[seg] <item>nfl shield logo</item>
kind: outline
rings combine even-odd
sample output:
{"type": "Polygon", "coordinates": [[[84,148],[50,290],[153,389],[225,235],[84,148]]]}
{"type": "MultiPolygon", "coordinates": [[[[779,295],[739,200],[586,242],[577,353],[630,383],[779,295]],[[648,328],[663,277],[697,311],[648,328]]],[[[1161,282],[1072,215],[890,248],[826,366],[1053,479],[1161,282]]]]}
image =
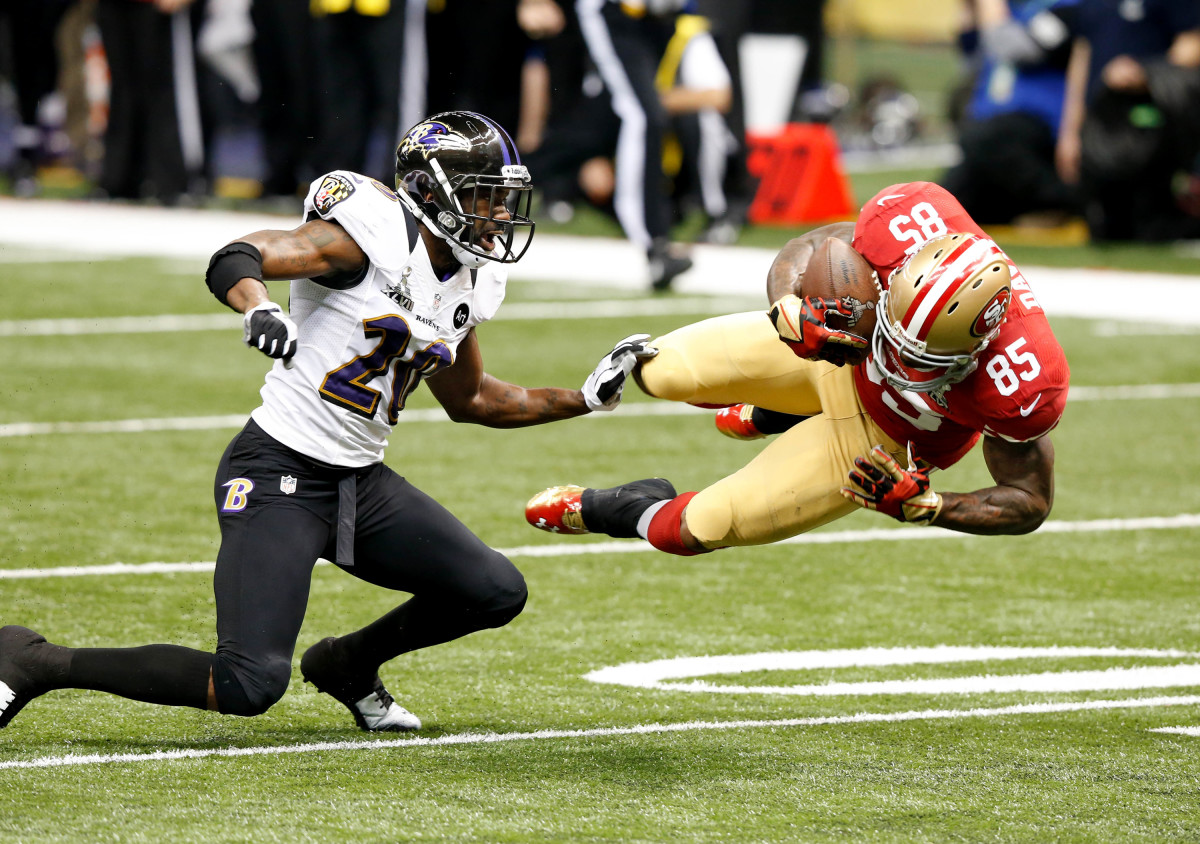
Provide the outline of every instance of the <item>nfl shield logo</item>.
{"type": "Polygon", "coordinates": [[[294,493],[297,488],[297,480],[294,476],[286,475],[281,477],[280,488],[283,493],[289,495],[294,493]]]}

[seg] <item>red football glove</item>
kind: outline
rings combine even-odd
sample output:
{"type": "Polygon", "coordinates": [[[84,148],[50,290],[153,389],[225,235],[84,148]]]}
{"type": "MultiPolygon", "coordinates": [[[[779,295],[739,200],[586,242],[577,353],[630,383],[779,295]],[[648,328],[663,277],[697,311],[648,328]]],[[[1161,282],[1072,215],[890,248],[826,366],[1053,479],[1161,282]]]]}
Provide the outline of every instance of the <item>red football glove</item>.
{"type": "MultiPolygon", "coordinates": [[[[853,311],[839,300],[808,297],[802,299],[793,294],[787,294],[776,301],[770,308],[769,316],[780,337],[797,356],[808,359],[823,359],[822,350],[828,343],[858,351],[867,347],[867,340],[859,335],[831,328],[826,323],[827,311],[831,310],[846,316],[852,315],[853,311]]],[[[831,355],[831,362],[844,361],[844,356],[831,355]]]]}
{"type": "Polygon", "coordinates": [[[908,469],[903,468],[882,446],[876,445],[866,458],[860,457],[853,461],[858,470],[849,472],[849,480],[859,488],[841,487],[841,494],[859,506],[884,513],[900,521],[923,525],[929,525],[941,510],[942,497],[931,490],[927,470],[918,468],[914,465],[910,449],[908,469]]]}

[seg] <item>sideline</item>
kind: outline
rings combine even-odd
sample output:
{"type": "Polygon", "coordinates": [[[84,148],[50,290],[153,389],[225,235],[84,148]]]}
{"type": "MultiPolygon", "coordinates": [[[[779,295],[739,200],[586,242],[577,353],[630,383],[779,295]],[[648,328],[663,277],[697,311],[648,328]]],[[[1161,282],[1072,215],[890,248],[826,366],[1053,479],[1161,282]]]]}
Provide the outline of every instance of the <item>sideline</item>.
{"type": "MultiPolygon", "coordinates": [[[[0,244],[27,250],[62,250],[62,232],[70,231],[72,255],[83,252],[104,256],[155,256],[195,260],[198,280],[213,249],[257,229],[291,229],[300,217],[208,210],[127,206],[101,203],[0,198],[0,244]]],[[[1200,325],[1200,277],[1094,268],[1021,267],[1048,315],[1128,320],[1132,316],[1142,322],[1179,325],[1200,325]],[[1131,294],[1149,304],[1131,315],[1129,302],[1131,294]]],[[[626,239],[556,235],[539,235],[532,250],[509,273],[514,281],[571,282],[646,292],[649,284],[644,253],[626,239]]],[[[692,247],[694,267],[674,281],[668,303],[679,294],[709,294],[763,297],[764,282],[777,249],[697,244],[692,247]]]]}
{"type": "Polygon", "coordinates": [[[139,763],[210,758],[228,758],[339,751],[379,750],[491,744],[554,739],[596,738],[747,729],[773,729],[871,723],[890,723],[1029,715],[1121,709],[1136,709],[1199,705],[1200,696],[1160,697],[1054,703],[1024,704],[1004,707],[963,710],[921,710],[893,713],[861,713],[853,715],[767,720],[704,721],[571,730],[545,730],[509,733],[470,733],[445,735],[434,738],[413,737],[401,739],[311,743],[292,745],[163,751],[149,753],[69,755],[0,762],[0,770],[45,768],[120,763],[139,763]]]}

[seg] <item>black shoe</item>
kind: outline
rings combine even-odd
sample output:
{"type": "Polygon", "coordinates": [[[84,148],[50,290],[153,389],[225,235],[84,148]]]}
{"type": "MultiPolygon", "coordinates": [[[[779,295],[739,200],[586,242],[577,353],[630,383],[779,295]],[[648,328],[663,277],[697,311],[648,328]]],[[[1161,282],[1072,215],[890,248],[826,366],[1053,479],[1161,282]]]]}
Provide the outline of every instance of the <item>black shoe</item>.
{"type": "Polygon", "coordinates": [[[395,703],[394,698],[384,687],[376,671],[372,676],[350,674],[335,660],[332,648],[335,638],[327,637],[309,648],[301,658],[301,670],[304,681],[311,683],[321,692],[329,695],[349,709],[360,729],[373,732],[386,731],[410,731],[420,729],[421,721],[417,716],[395,703]]]}
{"type": "Polygon", "coordinates": [[[591,532],[603,533],[615,538],[637,538],[637,522],[644,512],[655,503],[676,498],[677,492],[668,479],[652,478],[632,482],[608,489],[586,489],[582,492],[580,515],[584,523],[591,532]]]}
{"type": "Polygon", "coordinates": [[[676,277],[690,269],[693,265],[692,260],[684,254],[678,252],[676,248],[666,241],[656,241],[648,252],[649,271],[652,289],[656,291],[667,291],[676,277]]]}
{"type": "Polygon", "coordinates": [[[11,625],[0,628],[0,728],[5,727],[29,701],[59,686],[54,683],[64,681],[67,665],[63,655],[65,650],[49,644],[43,636],[27,628],[11,625]]]}

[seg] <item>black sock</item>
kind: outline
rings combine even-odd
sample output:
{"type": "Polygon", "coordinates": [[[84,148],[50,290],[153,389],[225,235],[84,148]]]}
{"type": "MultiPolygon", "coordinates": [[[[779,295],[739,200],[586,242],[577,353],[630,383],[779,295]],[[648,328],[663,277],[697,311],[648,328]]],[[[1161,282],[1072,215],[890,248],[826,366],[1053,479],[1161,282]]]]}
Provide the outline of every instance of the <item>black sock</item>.
{"type": "Polygon", "coordinates": [[[108,692],[125,698],[157,704],[207,709],[209,680],[212,662],[212,654],[180,646],[160,644],[131,648],[84,648],[72,650],[70,663],[64,687],[108,692]]]}
{"type": "Polygon", "coordinates": [[[361,629],[337,638],[333,644],[334,654],[352,671],[375,671],[381,665],[401,654],[453,640],[480,629],[480,623],[469,613],[417,598],[413,598],[361,629]]]}
{"type": "Polygon", "coordinates": [[[581,495],[581,515],[588,530],[594,533],[603,533],[616,538],[638,538],[637,526],[641,517],[649,507],[661,501],[675,498],[677,494],[673,484],[659,477],[630,482],[616,487],[601,489],[586,488],[581,495]]]}
{"type": "Polygon", "coordinates": [[[794,415],[768,410],[754,405],[751,420],[755,428],[762,433],[770,435],[781,433],[810,417],[806,416],[794,415]]]}

